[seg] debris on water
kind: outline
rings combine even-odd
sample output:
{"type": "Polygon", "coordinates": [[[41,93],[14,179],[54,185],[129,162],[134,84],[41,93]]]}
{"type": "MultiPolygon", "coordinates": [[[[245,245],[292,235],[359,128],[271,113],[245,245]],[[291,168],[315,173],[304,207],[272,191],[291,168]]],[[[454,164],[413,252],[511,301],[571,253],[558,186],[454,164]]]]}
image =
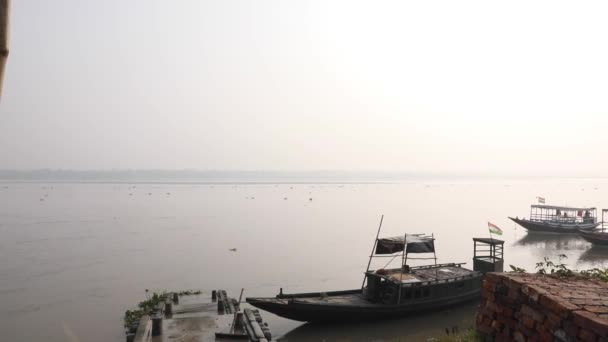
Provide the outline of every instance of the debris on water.
{"type": "Polygon", "coordinates": [[[238,251],[237,250],[237,248],[232,248],[230,249],[229,250],[229,251],[234,252],[238,251]]]}

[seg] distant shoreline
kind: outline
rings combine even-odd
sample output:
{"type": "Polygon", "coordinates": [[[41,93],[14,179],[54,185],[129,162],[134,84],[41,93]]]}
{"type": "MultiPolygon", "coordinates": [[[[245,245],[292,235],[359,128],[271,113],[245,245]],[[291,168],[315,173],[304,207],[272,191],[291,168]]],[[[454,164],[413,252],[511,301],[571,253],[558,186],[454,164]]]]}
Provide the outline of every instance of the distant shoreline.
{"type": "Polygon", "coordinates": [[[566,180],[600,180],[606,177],[584,177],[576,176],[495,174],[463,173],[366,171],[266,171],[176,170],[59,170],[41,169],[39,170],[0,170],[0,183],[59,183],[106,184],[210,184],[226,185],[251,184],[385,184],[439,182],[488,181],[543,181],[566,180]]]}

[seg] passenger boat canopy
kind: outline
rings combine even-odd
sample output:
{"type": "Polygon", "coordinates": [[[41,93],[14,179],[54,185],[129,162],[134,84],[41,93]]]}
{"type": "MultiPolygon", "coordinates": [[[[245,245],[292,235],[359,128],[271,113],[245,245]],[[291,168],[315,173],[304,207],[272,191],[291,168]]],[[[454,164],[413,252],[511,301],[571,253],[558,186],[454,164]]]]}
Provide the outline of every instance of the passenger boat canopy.
{"type": "Polygon", "coordinates": [[[530,220],[535,221],[557,221],[566,223],[593,222],[595,221],[596,213],[596,208],[592,207],[571,207],[547,205],[531,205],[530,220]]]}
{"type": "Polygon", "coordinates": [[[581,207],[582,208],[574,207],[557,206],[549,205],[543,205],[537,204],[535,205],[531,205],[532,208],[545,209],[551,209],[555,210],[558,209],[562,211],[595,211],[596,209],[595,207],[591,207],[587,208],[581,207]]]}
{"type": "Polygon", "coordinates": [[[435,253],[434,242],[435,239],[431,236],[427,236],[423,234],[406,234],[408,235],[394,237],[382,238],[378,238],[375,253],[377,255],[388,254],[392,254],[404,251],[404,245],[406,254],[413,253],[435,253]]]}

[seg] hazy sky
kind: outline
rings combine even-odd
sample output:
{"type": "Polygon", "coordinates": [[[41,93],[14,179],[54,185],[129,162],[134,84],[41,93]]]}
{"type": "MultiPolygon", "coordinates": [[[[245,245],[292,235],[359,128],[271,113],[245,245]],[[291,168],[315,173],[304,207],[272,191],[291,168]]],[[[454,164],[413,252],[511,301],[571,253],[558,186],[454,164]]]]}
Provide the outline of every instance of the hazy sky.
{"type": "Polygon", "coordinates": [[[278,1],[21,0],[13,2],[10,54],[0,112],[0,168],[65,168],[320,169],[448,171],[561,172],[599,175],[608,172],[608,163],[603,151],[608,142],[608,2],[502,1],[278,1]]]}

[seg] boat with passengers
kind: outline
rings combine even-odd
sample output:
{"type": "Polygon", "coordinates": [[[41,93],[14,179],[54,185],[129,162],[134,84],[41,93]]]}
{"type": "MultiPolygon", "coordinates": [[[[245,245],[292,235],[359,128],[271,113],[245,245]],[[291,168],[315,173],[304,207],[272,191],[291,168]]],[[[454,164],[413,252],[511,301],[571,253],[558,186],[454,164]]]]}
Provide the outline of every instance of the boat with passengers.
{"type": "Polygon", "coordinates": [[[590,231],[599,226],[600,222],[597,222],[596,212],[596,208],[575,207],[557,206],[541,204],[531,204],[530,217],[528,218],[508,217],[513,221],[526,229],[530,232],[574,233],[575,234],[581,231],[590,231]]]}
{"type": "Polygon", "coordinates": [[[380,225],[361,288],[342,291],[284,294],[282,288],[276,297],[257,298],[246,298],[247,302],[254,306],[292,320],[312,322],[328,322],[373,320],[416,313],[456,305],[479,298],[483,272],[497,270],[494,265],[499,265],[502,272],[502,251],[503,241],[495,239],[474,239],[476,251],[474,261],[475,271],[463,267],[464,263],[451,263],[437,264],[435,249],[435,239],[433,235],[417,234],[406,234],[397,237],[379,238],[380,225]],[[372,258],[385,257],[390,259],[386,266],[396,259],[400,260],[399,267],[370,270],[372,258]],[[413,259],[426,260],[434,260],[434,264],[419,266],[411,266],[407,263],[413,259]],[[410,257],[411,254],[432,254],[432,257],[410,257]],[[478,250],[478,244],[485,247],[478,250]]]}

